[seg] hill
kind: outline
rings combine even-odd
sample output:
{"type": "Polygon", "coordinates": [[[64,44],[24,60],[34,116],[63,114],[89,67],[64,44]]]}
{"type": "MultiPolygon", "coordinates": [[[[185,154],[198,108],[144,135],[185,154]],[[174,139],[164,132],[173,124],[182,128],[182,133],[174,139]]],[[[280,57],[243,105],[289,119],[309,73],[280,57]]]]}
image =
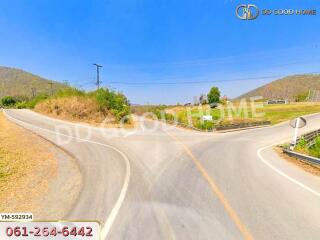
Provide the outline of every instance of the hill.
{"type": "Polygon", "coordinates": [[[53,81],[52,81],[19,69],[6,67],[0,67],[0,98],[10,95],[11,96],[27,96],[29,97],[33,95],[46,93],[47,94],[51,93],[51,89],[50,82],[53,82],[52,90],[55,91],[64,87],[66,85],[53,81]]]}
{"type": "Polygon", "coordinates": [[[281,98],[291,100],[295,100],[297,97],[302,96],[307,97],[309,90],[320,90],[320,74],[309,74],[307,75],[298,75],[290,76],[280,79],[271,82],[265,85],[248,92],[238,97],[238,98],[246,98],[256,96],[261,96],[266,99],[281,98]]]}

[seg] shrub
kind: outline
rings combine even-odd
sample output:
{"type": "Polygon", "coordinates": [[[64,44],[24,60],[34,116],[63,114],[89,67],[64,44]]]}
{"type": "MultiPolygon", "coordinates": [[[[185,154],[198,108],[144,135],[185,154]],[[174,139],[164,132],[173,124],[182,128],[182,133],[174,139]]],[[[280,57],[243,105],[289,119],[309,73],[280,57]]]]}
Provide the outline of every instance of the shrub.
{"type": "Polygon", "coordinates": [[[123,117],[129,114],[130,111],[129,106],[129,102],[125,96],[121,93],[116,93],[118,92],[111,91],[105,88],[102,88],[90,93],[89,95],[95,97],[96,100],[100,108],[100,111],[104,112],[109,111],[119,120],[123,117]]]}
{"type": "Polygon", "coordinates": [[[307,147],[307,141],[302,137],[299,141],[296,146],[296,148],[300,148],[301,149],[307,147]]]}
{"type": "Polygon", "coordinates": [[[44,101],[44,100],[48,99],[49,96],[45,94],[41,94],[43,95],[39,95],[35,97],[29,101],[25,103],[25,108],[28,108],[32,109],[40,102],[44,101]]]}
{"type": "Polygon", "coordinates": [[[214,125],[213,122],[209,121],[204,121],[203,123],[199,122],[196,123],[196,128],[204,130],[212,130],[214,125]]]}
{"type": "Polygon", "coordinates": [[[296,151],[309,155],[319,158],[320,156],[320,136],[319,136],[315,139],[315,143],[310,147],[308,147],[307,141],[303,138],[300,139],[295,148],[296,151]]]}
{"type": "Polygon", "coordinates": [[[15,105],[16,104],[16,100],[11,96],[6,96],[2,98],[1,101],[1,105],[5,107],[10,107],[15,105]]]}
{"type": "Polygon", "coordinates": [[[112,118],[119,121],[130,113],[129,102],[123,94],[103,88],[88,93],[78,89],[69,87],[71,88],[67,88],[61,89],[52,96],[42,95],[38,96],[26,104],[30,108],[34,108],[36,105],[36,110],[42,112],[53,113],[57,115],[63,114],[67,117],[84,119],[88,120],[92,119],[101,120],[101,118],[112,118]]]}
{"type": "Polygon", "coordinates": [[[15,105],[17,109],[21,109],[28,108],[27,106],[27,102],[25,101],[21,101],[23,102],[17,102],[15,105]]]}
{"type": "Polygon", "coordinates": [[[315,140],[315,144],[311,146],[309,150],[312,156],[319,158],[320,156],[320,136],[318,136],[315,140]]]}

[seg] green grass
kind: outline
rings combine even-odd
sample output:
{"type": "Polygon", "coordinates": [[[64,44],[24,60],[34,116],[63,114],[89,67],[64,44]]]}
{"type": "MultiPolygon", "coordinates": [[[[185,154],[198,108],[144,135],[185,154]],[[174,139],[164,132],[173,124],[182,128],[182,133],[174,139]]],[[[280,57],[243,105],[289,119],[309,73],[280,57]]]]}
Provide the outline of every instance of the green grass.
{"type": "Polygon", "coordinates": [[[320,104],[295,103],[293,104],[281,105],[277,105],[271,106],[273,105],[266,106],[262,109],[265,113],[264,120],[269,120],[274,124],[278,123],[291,119],[301,116],[309,114],[316,113],[320,112],[320,104]]]}
{"type": "Polygon", "coordinates": [[[295,151],[308,155],[318,158],[320,158],[320,137],[317,137],[315,140],[315,144],[309,147],[307,146],[307,142],[304,138],[300,139],[298,143],[295,148],[295,151]]]}
{"type": "Polygon", "coordinates": [[[192,123],[192,125],[198,128],[203,129],[209,129],[213,128],[216,124],[226,124],[235,123],[248,122],[271,121],[272,124],[276,124],[285,121],[304,115],[320,112],[320,104],[300,103],[293,103],[284,105],[262,105],[262,107],[256,108],[256,112],[263,115],[259,116],[255,115],[251,108],[249,103],[246,108],[243,108],[242,111],[237,112],[239,106],[239,102],[233,104],[237,111],[234,112],[230,106],[224,105],[222,109],[211,109],[207,106],[203,106],[200,109],[198,106],[192,107],[175,107],[167,108],[166,111],[169,114],[173,115],[178,121],[179,122],[184,124],[188,124],[192,123]],[[201,120],[203,115],[211,115],[213,119],[213,123],[204,122],[201,120]]]}

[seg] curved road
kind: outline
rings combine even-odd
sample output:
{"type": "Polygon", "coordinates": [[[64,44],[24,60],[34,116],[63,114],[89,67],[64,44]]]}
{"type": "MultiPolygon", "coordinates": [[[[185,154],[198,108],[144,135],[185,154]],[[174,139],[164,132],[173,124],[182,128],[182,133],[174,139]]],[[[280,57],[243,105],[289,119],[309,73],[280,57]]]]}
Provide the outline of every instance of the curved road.
{"type": "MultiPolygon", "coordinates": [[[[27,110],[5,110],[8,119],[33,131],[62,147],[77,158],[84,178],[84,185],[76,205],[66,218],[99,220],[103,225],[102,238],[113,239],[219,239],[280,239],[320,239],[320,178],[307,173],[279,157],[272,149],[273,144],[289,141],[292,130],[286,122],[272,127],[229,133],[198,133],[155,122],[140,120],[139,128],[134,130],[102,129],[69,123],[49,118],[27,110]]],[[[307,116],[308,124],[300,133],[320,128],[320,120],[319,115],[307,116]]]]}

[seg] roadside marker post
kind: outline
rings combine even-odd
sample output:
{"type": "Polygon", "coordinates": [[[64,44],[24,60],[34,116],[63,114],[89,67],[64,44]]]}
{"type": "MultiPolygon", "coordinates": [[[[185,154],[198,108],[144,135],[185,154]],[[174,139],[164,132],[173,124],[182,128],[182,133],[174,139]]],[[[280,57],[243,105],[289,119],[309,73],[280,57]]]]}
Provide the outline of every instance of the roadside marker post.
{"type": "Polygon", "coordinates": [[[297,143],[298,131],[299,128],[303,128],[307,123],[306,119],[303,118],[303,117],[299,117],[290,121],[290,125],[293,129],[294,130],[293,134],[293,138],[292,142],[290,146],[290,150],[293,150],[297,143]]]}

